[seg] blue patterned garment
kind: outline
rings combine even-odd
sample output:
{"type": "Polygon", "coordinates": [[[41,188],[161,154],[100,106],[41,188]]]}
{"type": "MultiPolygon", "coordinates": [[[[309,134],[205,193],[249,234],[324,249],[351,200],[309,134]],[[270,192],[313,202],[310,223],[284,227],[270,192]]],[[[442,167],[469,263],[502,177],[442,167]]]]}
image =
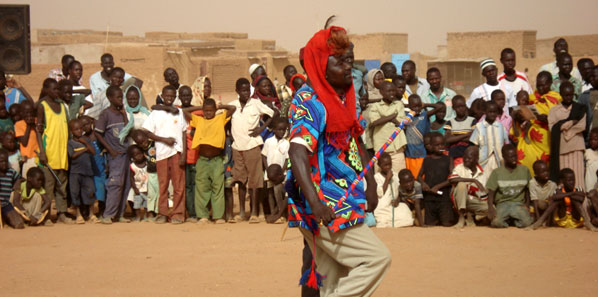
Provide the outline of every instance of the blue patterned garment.
{"type": "MultiPolygon", "coordinates": [[[[311,87],[304,85],[294,96],[290,109],[290,119],[291,127],[290,140],[299,137],[303,139],[313,153],[309,157],[312,178],[321,202],[329,207],[334,208],[347,189],[363,168],[356,140],[351,138],[349,148],[344,151],[333,147],[327,140],[325,136],[326,120],[326,110],[322,102],[318,100],[317,95],[311,87]]],[[[311,209],[299,188],[290,170],[289,169],[286,187],[289,197],[289,227],[301,227],[314,232],[318,229],[318,224],[315,220],[311,209]]],[[[333,232],[356,225],[363,222],[364,218],[365,195],[363,181],[360,181],[356,188],[336,212],[338,217],[327,227],[333,232]]],[[[359,123],[365,128],[365,120],[358,114],[359,123]]],[[[332,121],[334,116],[343,116],[341,115],[329,115],[332,121]]]]}

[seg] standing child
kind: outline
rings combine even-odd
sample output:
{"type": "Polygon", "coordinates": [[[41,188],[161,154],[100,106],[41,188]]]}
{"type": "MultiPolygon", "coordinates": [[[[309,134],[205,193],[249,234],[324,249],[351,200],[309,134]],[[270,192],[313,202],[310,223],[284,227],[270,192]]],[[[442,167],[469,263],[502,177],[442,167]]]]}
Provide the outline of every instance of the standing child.
{"type": "Polygon", "coordinates": [[[535,176],[530,182],[529,185],[530,200],[533,202],[533,208],[536,220],[538,220],[543,213],[547,210],[550,198],[554,193],[557,188],[557,184],[549,179],[549,168],[545,161],[537,160],[533,165],[535,176]]]}
{"type": "Polygon", "coordinates": [[[245,197],[248,187],[250,196],[251,212],[250,223],[259,223],[258,216],[259,212],[258,189],[263,188],[263,172],[260,146],[264,143],[260,135],[270,124],[273,118],[277,116],[278,112],[271,109],[258,99],[252,99],[249,97],[250,85],[247,79],[241,78],[236,81],[236,91],[240,98],[230,103],[237,109],[232,116],[232,126],[231,130],[234,141],[232,145],[234,165],[232,172],[233,178],[233,182],[239,184],[240,215],[235,219],[240,220],[246,220],[245,213],[245,197]],[[260,117],[266,114],[269,118],[260,126],[260,117]]]}
{"type": "Polygon", "coordinates": [[[598,188],[597,184],[598,180],[596,174],[598,170],[598,127],[595,127],[590,131],[589,136],[589,148],[585,150],[584,156],[585,162],[585,183],[586,191],[590,191],[598,188]]]}
{"type": "Polygon", "coordinates": [[[0,91],[0,133],[5,132],[12,132],[14,128],[14,126],[12,120],[8,111],[5,104],[5,98],[4,93],[0,91]]]}
{"type": "Polygon", "coordinates": [[[73,137],[68,142],[68,153],[71,160],[71,167],[69,173],[69,185],[72,202],[77,209],[77,213],[76,224],[85,224],[85,218],[89,218],[94,224],[97,219],[93,215],[90,209],[94,202],[94,197],[95,189],[92,166],[95,153],[94,147],[90,144],[90,140],[83,135],[82,122],[78,119],[74,119],[69,122],[70,131],[73,137]]]}
{"type": "Polygon", "coordinates": [[[411,211],[406,203],[402,203],[399,198],[399,180],[394,175],[392,167],[392,159],[389,153],[384,152],[380,157],[378,161],[379,172],[374,175],[377,185],[377,195],[379,200],[378,205],[374,213],[376,221],[376,227],[381,228],[393,227],[391,228],[411,226],[413,225],[413,218],[411,211]]]}
{"type": "MultiPolygon", "coordinates": [[[[529,170],[524,166],[517,164],[517,151],[514,145],[506,144],[501,149],[502,156],[504,157],[504,165],[492,171],[486,185],[488,192],[488,217],[491,221],[491,226],[495,228],[505,228],[509,226],[509,221],[512,219],[517,227],[522,228],[529,226],[533,221],[525,205],[529,199],[528,185],[531,178],[529,170]]],[[[496,104],[493,105],[497,108],[496,104]]]]}
{"type": "Polygon", "coordinates": [[[68,154],[66,149],[69,135],[68,131],[67,116],[66,108],[59,97],[58,83],[53,79],[48,78],[44,80],[40,101],[37,106],[37,137],[40,151],[39,156],[39,160],[43,167],[45,179],[45,189],[49,198],[55,201],[57,212],[57,220],[66,224],[73,224],[72,219],[66,216],[67,208],[66,194],[68,178],[68,154]],[[49,171],[53,169],[54,175],[49,171]]]}
{"type": "MultiPolygon", "coordinates": [[[[288,124],[288,119],[281,117],[276,117],[272,122],[273,131],[275,136],[268,139],[265,142],[261,152],[262,154],[264,168],[268,169],[273,165],[278,165],[281,169],[281,171],[287,168],[288,151],[290,146],[290,144],[288,140],[284,138],[287,132],[288,124]]],[[[268,198],[271,214],[267,220],[270,223],[283,223],[282,214],[286,212],[286,206],[284,194],[284,185],[280,182],[276,183],[279,177],[276,173],[275,180],[270,180],[270,179],[266,171],[266,177],[268,177],[268,198]],[[274,220],[272,219],[278,217],[274,220]]]]}
{"type": "Polygon", "coordinates": [[[36,153],[39,149],[35,130],[36,120],[33,103],[30,101],[25,101],[22,103],[23,119],[15,124],[15,135],[20,145],[20,152],[24,162],[22,168],[22,176],[26,176],[29,169],[37,166],[37,157],[36,153]]]}
{"type": "MultiPolygon", "coordinates": [[[[382,101],[373,103],[369,113],[371,123],[369,126],[373,131],[373,147],[374,151],[378,151],[386,142],[389,137],[406,117],[403,104],[396,96],[396,86],[387,81],[380,82],[380,92],[382,96],[382,101]]],[[[392,160],[393,170],[397,172],[406,167],[405,160],[404,148],[407,143],[404,129],[399,134],[387,148],[386,151],[390,155],[392,160]]]]}
{"type": "Polygon", "coordinates": [[[130,165],[131,173],[131,187],[134,192],[134,204],[133,208],[136,216],[134,221],[138,222],[147,220],[145,213],[147,210],[147,201],[148,181],[149,177],[147,169],[147,161],[143,152],[139,146],[135,145],[130,145],[127,152],[132,162],[130,165]]]}
{"type": "Polygon", "coordinates": [[[16,139],[13,133],[7,132],[0,134],[1,141],[0,142],[3,148],[8,151],[9,155],[8,159],[10,167],[16,171],[20,176],[22,158],[16,139]]]}
{"type": "Polygon", "coordinates": [[[583,189],[576,187],[575,174],[570,168],[565,168],[560,171],[560,182],[562,186],[555,191],[549,199],[549,205],[547,209],[542,215],[534,224],[529,227],[532,229],[537,229],[547,220],[549,215],[553,215],[555,223],[559,226],[565,228],[577,228],[583,225],[587,228],[593,231],[598,231],[598,229],[591,223],[591,219],[583,205],[586,195],[583,189]]]}
{"type": "Polygon", "coordinates": [[[409,109],[415,114],[412,121],[405,126],[405,133],[407,141],[407,146],[405,152],[406,167],[412,172],[414,176],[418,175],[426,155],[426,149],[424,143],[424,137],[430,130],[430,123],[428,117],[434,114],[438,110],[436,109],[429,112],[424,109],[426,107],[437,107],[434,105],[427,104],[423,105],[421,99],[418,94],[409,95],[409,109]]]}
{"type": "Polygon", "coordinates": [[[212,217],[218,225],[225,223],[224,216],[225,209],[224,190],[224,160],[222,155],[225,143],[225,126],[235,111],[235,107],[230,105],[216,106],[216,102],[210,98],[206,98],[201,108],[203,111],[203,116],[192,114],[185,110],[185,116],[191,119],[190,125],[195,128],[195,132],[191,148],[198,151],[199,156],[195,165],[198,169],[195,174],[195,189],[194,198],[195,212],[199,219],[199,224],[205,224],[209,223],[209,215],[208,204],[211,204],[212,210],[212,217]],[[224,109],[226,112],[216,115],[217,109],[224,109]]]}
{"type": "Polygon", "coordinates": [[[97,139],[107,151],[108,177],[106,185],[107,192],[106,205],[102,218],[102,224],[111,224],[113,219],[116,218],[118,222],[127,223],[131,221],[124,217],[127,199],[130,188],[130,177],[129,160],[126,152],[127,146],[121,143],[118,135],[123,128],[128,122],[126,113],[123,104],[123,92],[118,86],[111,86],[105,91],[111,106],[101,112],[98,119],[95,124],[95,133],[97,139]]]}
{"type": "Polygon", "coordinates": [[[149,139],[143,130],[135,130],[130,134],[133,140],[140,148],[144,152],[147,163],[148,180],[147,185],[147,211],[146,216],[150,221],[154,221],[156,215],[159,211],[158,206],[158,202],[160,193],[159,186],[159,182],[157,174],[156,157],[156,152],[155,143],[149,139]]]}
{"type": "Polygon", "coordinates": [[[584,167],[584,161],[585,139],[583,134],[586,128],[586,106],[573,101],[575,95],[574,91],[574,87],[569,81],[564,81],[560,86],[560,93],[562,97],[562,103],[551,108],[548,115],[548,124],[551,131],[550,146],[550,179],[556,182],[559,180],[559,170],[565,168],[569,168],[575,172],[576,187],[583,190],[585,188],[584,181],[585,168],[584,167]]]}
{"type": "MultiPolygon", "coordinates": [[[[148,137],[156,142],[157,171],[159,182],[160,195],[159,200],[159,214],[155,222],[160,224],[165,223],[170,219],[170,222],[174,224],[180,224],[184,222],[185,216],[185,202],[184,198],[185,184],[185,170],[184,172],[186,151],[185,146],[185,131],[188,126],[181,110],[175,115],[169,112],[161,110],[153,110],[143,125],[143,129],[147,131],[148,137]],[[169,194],[168,188],[171,181],[173,186],[173,209],[170,211],[168,202],[169,194]]],[[[162,89],[161,99],[163,99],[164,105],[168,107],[172,106],[177,96],[177,90],[171,84],[162,89]]]]}
{"type": "Polygon", "coordinates": [[[51,226],[52,222],[48,218],[48,214],[50,210],[51,201],[47,196],[43,187],[44,183],[44,176],[43,171],[39,168],[35,167],[28,171],[27,179],[26,182],[20,181],[17,185],[15,190],[12,195],[11,199],[15,209],[30,226],[40,225],[51,226]]]}
{"type": "MultiPolygon", "coordinates": [[[[97,139],[93,127],[95,120],[91,117],[84,115],[80,117],[80,118],[84,135],[88,139],[90,144],[94,149],[95,153],[93,157],[92,167],[95,190],[94,196],[98,203],[99,212],[97,216],[92,212],[90,215],[90,221],[98,221],[98,217],[102,216],[105,209],[106,193],[106,160],[103,146],[101,144],[97,139]]],[[[93,207],[90,207],[90,211],[93,211],[93,207]]]]}
{"type": "Polygon", "coordinates": [[[22,218],[15,210],[10,201],[13,190],[17,190],[16,185],[19,178],[18,174],[13,169],[9,167],[8,160],[8,152],[4,149],[0,147],[0,203],[1,219],[15,229],[24,229],[24,222],[22,218]]]}
{"type": "Polygon", "coordinates": [[[424,217],[425,225],[435,226],[439,224],[446,227],[453,225],[454,217],[453,206],[450,197],[451,186],[448,178],[452,171],[452,166],[450,158],[444,154],[445,141],[443,135],[437,132],[430,132],[430,154],[423,161],[422,167],[418,175],[418,180],[421,184],[424,195],[425,219],[424,217]]]}
{"type": "Polygon", "coordinates": [[[452,100],[453,108],[457,116],[447,122],[445,132],[446,141],[449,146],[449,156],[455,160],[455,163],[458,163],[457,160],[462,158],[467,147],[469,147],[469,140],[475,126],[474,122],[475,118],[468,116],[468,111],[464,97],[460,95],[456,95],[452,100]]]}
{"type": "Polygon", "coordinates": [[[503,145],[508,143],[508,137],[501,123],[496,121],[500,108],[494,101],[489,101],[487,104],[485,120],[480,122],[475,125],[475,129],[470,138],[470,142],[479,146],[479,162],[485,172],[491,172],[500,166],[502,158],[501,152],[501,148],[503,145]]]}

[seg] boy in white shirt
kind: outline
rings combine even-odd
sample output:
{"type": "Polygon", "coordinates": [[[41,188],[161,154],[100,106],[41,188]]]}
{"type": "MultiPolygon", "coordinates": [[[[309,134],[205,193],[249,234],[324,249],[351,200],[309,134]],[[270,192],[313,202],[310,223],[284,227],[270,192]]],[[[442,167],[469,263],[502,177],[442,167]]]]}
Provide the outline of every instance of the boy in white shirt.
{"type": "MultiPolygon", "coordinates": [[[[161,110],[153,110],[143,124],[142,128],[148,131],[148,137],[156,142],[156,161],[160,192],[159,201],[159,214],[155,223],[166,223],[169,218],[172,224],[181,224],[185,218],[185,201],[184,197],[185,187],[185,159],[186,153],[185,144],[187,123],[181,110],[179,108],[176,114],[161,110]],[[168,201],[168,187],[171,180],[173,187],[173,207],[172,211],[169,210],[168,201]]],[[[176,90],[173,86],[169,85],[162,89],[162,96],[165,106],[172,107],[176,96],[176,90]]]]}
{"type": "Polygon", "coordinates": [[[231,120],[231,133],[234,140],[232,145],[234,166],[232,170],[233,182],[239,184],[239,194],[240,214],[234,218],[238,221],[245,220],[245,197],[248,186],[251,205],[251,216],[248,223],[259,223],[258,189],[263,188],[263,167],[260,146],[264,143],[260,135],[271,122],[274,117],[278,116],[278,112],[271,109],[258,99],[250,98],[250,84],[248,80],[244,78],[239,78],[236,83],[236,88],[239,98],[230,104],[236,108],[231,120]],[[270,117],[260,126],[260,120],[263,114],[270,117]]]}
{"type": "MultiPolygon", "coordinates": [[[[266,140],[262,149],[262,157],[264,168],[269,168],[273,165],[279,165],[283,172],[287,167],[288,152],[290,145],[289,141],[283,137],[287,134],[288,122],[285,118],[277,117],[272,122],[274,137],[271,137],[266,140]]],[[[267,220],[270,223],[283,223],[283,218],[282,214],[286,212],[285,193],[283,183],[277,183],[266,176],[268,179],[268,200],[272,216],[268,217],[267,220]],[[275,221],[271,219],[276,218],[275,221]]]]}

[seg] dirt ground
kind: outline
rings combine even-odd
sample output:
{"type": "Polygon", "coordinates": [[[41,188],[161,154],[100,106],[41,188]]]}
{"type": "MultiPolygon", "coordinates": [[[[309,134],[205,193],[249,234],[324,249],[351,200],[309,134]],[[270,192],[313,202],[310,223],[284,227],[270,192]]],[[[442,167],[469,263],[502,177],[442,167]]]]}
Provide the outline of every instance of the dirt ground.
{"type": "MultiPolygon", "coordinates": [[[[301,296],[298,285],[302,239],[298,230],[289,229],[281,242],[284,225],[250,224],[246,223],[202,226],[189,223],[178,225],[158,225],[151,223],[132,223],[128,224],[70,226],[58,224],[52,227],[33,227],[22,230],[0,229],[0,296],[266,296],[301,296]]],[[[598,285],[598,258],[592,255],[598,245],[598,234],[583,230],[546,229],[527,231],[510,228],[506,230],[493,230],[486,227],[468,228],[462,231],[438,227],[434,228],[373,229],[392,252],[393,263],[375,296],[595,296],[598,285]]]]}

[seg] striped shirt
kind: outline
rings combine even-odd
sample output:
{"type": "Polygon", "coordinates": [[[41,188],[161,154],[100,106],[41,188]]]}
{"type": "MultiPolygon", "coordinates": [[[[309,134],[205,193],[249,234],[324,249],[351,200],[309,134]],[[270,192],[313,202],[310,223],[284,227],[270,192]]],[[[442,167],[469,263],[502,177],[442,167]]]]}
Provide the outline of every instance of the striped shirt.
{"type": "Polygon", "coordinates": [[[10,204],[9,200],[15,184],[19,177],[18,173],[12,168],[8,168],[5,174],[0,175],[0,204],[2,208],[10,204]]]}

